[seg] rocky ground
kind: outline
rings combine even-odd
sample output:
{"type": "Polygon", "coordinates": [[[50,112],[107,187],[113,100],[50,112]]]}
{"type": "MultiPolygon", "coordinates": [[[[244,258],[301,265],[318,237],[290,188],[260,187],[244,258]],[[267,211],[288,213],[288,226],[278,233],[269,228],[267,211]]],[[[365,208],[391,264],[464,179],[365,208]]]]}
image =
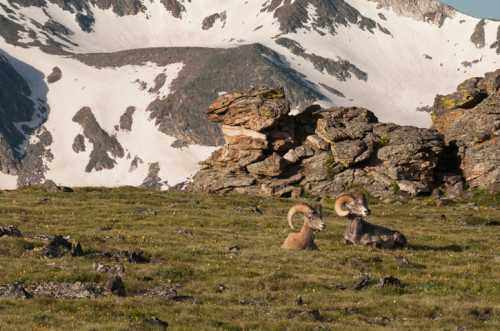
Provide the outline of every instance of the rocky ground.
{"type": "Polygon", "coordinates": [[[327,229],[316,237],[320,251],[290,252],[278,248],[289,232],[285,218],[293,200],[232,195],[211,195],[176,192],[160,192],[134,188],[106,189],[91,188],[74,190],[48,184],[44,187],[0,192],[0,330],[7,330],[233,330],[261,329],[266,330],[498,330],[500,326],[500,249],[498,238],[500,219],[500,197],[472,190],[461,200],[401,197],[383,202],[371,197],[372,222],[401,230],[411,243],[407,249],[390,251],[362,247],[346,247],[342,242],[343,220],[334,215],[330,198],[323,200],[327,229]]]}

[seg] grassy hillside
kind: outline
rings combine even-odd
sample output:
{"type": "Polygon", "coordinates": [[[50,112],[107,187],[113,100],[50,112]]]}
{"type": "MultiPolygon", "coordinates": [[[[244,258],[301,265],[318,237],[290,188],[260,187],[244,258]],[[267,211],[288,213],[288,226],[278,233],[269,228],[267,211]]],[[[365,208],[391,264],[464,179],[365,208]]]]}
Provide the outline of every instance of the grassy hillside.
{"type": "Polygon", "coordinates": [[[40,189],[0,192],[0,226],[16,225],[25,237],[0,236],[0,285],[20,282],[29,292],[39,284],[84,282],[105,288],[111,274],[95,271],[95,263],[111,266],[124,265],[123,278],[128,296],[120,297],[106,292],[94,299],[60,299],[45,295],[35,295],[30,299],[0,298],[0,330],[160,330],[162,324],[152,318],[168,321],[171,330],[500,330],[500,226],[495,226],[500,219],[499,198],[478,194],[469,201],[437,207],[432,199],[417,200],[395,205],[372,202],[371,221],[401,230],[409,239],[412,246],[405,250],[387,251],[364,247],[345,246],[341,241],[344,222],[326,207],[327,229],[316,237],[320,251],[290,252],[281,250],[280,245],[289,232],[284,218],[293,201],[239,196],[220,196],[154,192],[130,188],[116,189],[80,189],[73,193],[47,193],[40,189]],[[76,257],[46,258],[43,249],[47,244],[44,235],[70,235],[72,241],[81,243],[85,255],[76,257]],[[150,258],[150,263],[130,263],[125,256],[115,252],[141,250],[150,258]],[[379,287],[379,279],[388,276],[397,277],[403,285],[379,287]]]}

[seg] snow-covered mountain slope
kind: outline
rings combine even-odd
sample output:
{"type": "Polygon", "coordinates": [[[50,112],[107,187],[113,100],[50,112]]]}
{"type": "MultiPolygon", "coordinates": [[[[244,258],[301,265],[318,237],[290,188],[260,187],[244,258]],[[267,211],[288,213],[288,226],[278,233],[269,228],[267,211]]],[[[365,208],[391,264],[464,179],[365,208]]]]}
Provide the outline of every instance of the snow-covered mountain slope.
{"type": "Polygon", "coordinates": [[[314,101],[323,105],[357,105],[372,109],[381,120],[424,127],[430,126],[430,115],[416,109],[431,104],[436,94],[450,92],[464,79],[498,68],[500,57],[500,23],[469,17],[435,0],[191,0],[0,0],[0,55],[0,86],[13,90],[17,97],[8,99],[0,93],[0,114],[4,125],[0,125],[0,166],[0,188],[36,183],[48,178],[67,185],[153,185],[176,184],[184,180],[197,169],[197,162],[207,157],[216,145],[222,142],[219,128],[208,123],[203,112],[218,93],[259,84],[284,85],[297,111],[314,101]],[[12,107],[12,102],[24,105],[23,117],[12,107]],[[8,66],[18,74],[2,75],[8,66]]]}

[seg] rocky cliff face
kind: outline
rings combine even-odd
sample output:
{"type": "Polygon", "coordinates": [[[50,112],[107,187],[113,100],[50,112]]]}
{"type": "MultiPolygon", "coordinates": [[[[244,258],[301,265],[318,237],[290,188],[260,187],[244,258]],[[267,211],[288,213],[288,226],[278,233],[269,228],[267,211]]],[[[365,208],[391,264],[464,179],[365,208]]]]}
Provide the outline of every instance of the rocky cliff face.
{"type": "Polygon", "coordinates": [[[28,125],[34,117],[36,112],[36,105],[31,99],[31,90],[24,78],[14,69],[8,59],[0,53],[0,172],[8,174],[16,174],[18,169],[20,157],[23,155],[23,145],[26,139],[26,135],[30,134],[32,130],[28,125]]]}
{"type": "Polygon", "coordinates": [[[486,189],[500,193],[500,70],[486,74],[485,77],[469,79],[458,86],[457,91],[451,94],[437,96],[433,108],[434,127],[444,135],[447,144],[454,146],[457,153],[459,166],[466,180],[470,187],[486,189]]]}
{"type": "Polygon", "coordinates": [[[390,8],[399,14],[412,17],[424,21],[442,26],[446,18],[451,18],[455,16],[456,10],[449,6],[437,0],[368,0],[370,1],[378,3],[379,8],[390,8]]]}
{"type": "Polygon", "coordinates": [[[202,164],[202,170],[195,175],[188,189],[206,192],[235,192],[260,195],[287,196],[306,193],[318,196],[336,194],[354,187],[362,187],[375,196],[384,197],[399,192],[405,192],[410,195],[428,194],[439,184],[436,175],[440,155],[444,149],[443,137],[434,130],[380,123],[371,111],[361,108],[333,108],[324,110],[317,106],[312,106],[298,116],[289,116],[289,104],[282,89],[277,90],[261,88],[243,92],[232,93],[222,96],[211,105],[208,111],[209,120],[221,124],[226,144],[202,164]]]}

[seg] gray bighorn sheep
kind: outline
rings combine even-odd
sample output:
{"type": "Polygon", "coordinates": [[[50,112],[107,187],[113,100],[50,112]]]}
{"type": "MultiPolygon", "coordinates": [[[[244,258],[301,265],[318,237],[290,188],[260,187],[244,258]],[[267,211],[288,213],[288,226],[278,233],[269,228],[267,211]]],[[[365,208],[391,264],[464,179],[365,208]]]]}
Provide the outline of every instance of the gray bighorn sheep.
{"type": "Polygon", "coordinates": [[[348,223],[344,235],[344,241],[346,244],[363,245],[370,245],[379,248],[398,248],[406,246],[407,241],[404,235],[400,232],[389,229],[385,227],[369,223],[363,217],[369,216],[370,212],[365,195],[358,193],[344,193],[337,198],[335,204],[335,211],[339,216],[348,218],[348,223]]]}
{"type": "Polygon", "coordinates": [[[297,214],[303,214],[304,218],[304,222],[301,230],[297,233],[290,233],[282,246],[283,249],[294,250],[315,250],[317,247],[314,241],[314,231],[321,231],[325,228],[325,224],[322,219],[322,213],[321,206],[319,206],[315,209],[309,205],[304,203],[299,203],[291,208],[288,213],[288,223],[290,228],[294,229],[293,222],[293,217],[297,214]]]}

